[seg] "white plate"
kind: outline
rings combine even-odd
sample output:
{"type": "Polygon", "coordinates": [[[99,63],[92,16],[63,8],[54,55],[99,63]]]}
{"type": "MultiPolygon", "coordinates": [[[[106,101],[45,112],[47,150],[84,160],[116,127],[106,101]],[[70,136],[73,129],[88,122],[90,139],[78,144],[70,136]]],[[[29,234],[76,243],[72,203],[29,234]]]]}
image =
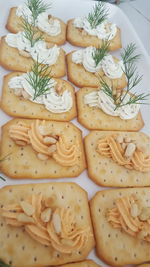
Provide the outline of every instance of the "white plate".
{"type": "MultiPolygon", "coordinates": [[[[142,44],[142,43],[135,32],[133,27],[125,15],[117,6],[113,5],[107,4],[110,11],[110,21],[114,22],[120,27],[122,34],[122,42],[124,47],[129,43],[133,42],[137,44],[138,51],[142,56],[140,62],[139,60],[138,69],[140,74],[144,74],[142,81],[138,86],[137,90],[146,93],[150,93],[150,84],[149,80],[150,70],[150,61],[149,57],[142,44]]],[[[65,23],[69,19],[74,17],[87,15],[91,9],[94,3],[93,1],[89,1],[77,0],[73,1],[69,0],[53,0],[52,14],[61,18],[65,23]]],[[[69,181],[78,183],[82,187],[87,191],[90,199],[96,192],[100,190],[104,190],[105,188],[100,187],[95,184],[88,178],[87,171],[85,171],[77,178],[71,178],[60,179],[56,181],[51,179],[37,180],[24,180],[26,179],[19,180],[15,180],[6,177],[6,182],[0,180],[0,187],[1,187],[7,184],[37,183],[35,182],[42,183],[54,181],[57,182],[69,182],[69,181]]],[[[16,6],[25,1],[21,0],[9,0],[5,1],[0,1],[0,9],[1,13],[0,20],[0,36],[7,34],[7,29],[6,31],[5,26],[9,13],[10,7],[16,6]]],[[[150,135],[150,121],[149,117],[150,107],[145,105],[142,105],[141,109],[145,124],[145,126],[142,131],[150,135]]],[[[11,117],[7,116],[3,111],[0,111],[0,126],[7,122],[11,117]]],[[[102,266],[108,266],[105,264],[96,257],[94,249],[90,254],[89,258],[93,259],[102,266]]],[[[9,72],[0,67],[0,90],[2,87],[3,76],[9,72]]],[[[88,134],[88,131],[79,124],[76,119],[72,121],[83,131],[84,136],[88,134]]],[[[77,49],[67,43],[64,46],[65,51],[68,52],[77,49]]],[[[120,52],[115,52],[114,54],[119,56],[120,52]]]]}

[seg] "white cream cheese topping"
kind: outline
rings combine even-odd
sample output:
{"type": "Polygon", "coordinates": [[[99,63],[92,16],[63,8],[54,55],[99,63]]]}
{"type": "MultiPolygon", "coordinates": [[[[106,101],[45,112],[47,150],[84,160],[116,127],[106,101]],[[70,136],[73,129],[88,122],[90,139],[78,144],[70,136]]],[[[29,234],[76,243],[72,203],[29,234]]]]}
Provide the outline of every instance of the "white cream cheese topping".
{"type": "Polygon", "coordinates": [[[111,78],[109,79],[121,78],[121,77],[123,73],[123,64],[122,60],[116,62],[112,56],[113,55],[108,54],[101,60],[97,66],[96,66],[95,62],[93,58],[93,55],[96,49],[96,48],[95,48],[91,46],[84,49],[78,50],[72,53],[72,61],[76,64],[82,64],[85,69],[90,72],[94,73],[100,71],[100,69],[102,69],[107,77],[111,78]]]}
{"type": "Polygon", "coordinates": [[[94,28],[92,28],[86,17],[78,17],[74,19],[73,23],[76,28],[81,28],[85,30],[89,35],[97,36],[99,39],[108,40],[112,40],[115,36],[117,32],[117,29],[116,24],[111,24],[106,21],[105,21],[99,25],[94,28]]]}
{"type": "Polygon", "coordinates": [[[20,32],[16,34],[8,33],[5,39],[8,45],[12,47],[16,48],[20,50],[24,50],[30,53],[31,57],[35,60],[37,60],[37,57],[39,63],[51,65],[55,64],[58,58],[60,52],[60,48],[55,45],[51,48],[47,48],[46,46],[46,42],[45,42],[42,40],[37,41],[34,45],[35,46],[31,47],[30,42],[26,38],[24,32],[20,32]]]}
{"type": "Polygon", "coordinates": [[[48,85],[49,87],[49,91],[44,95],[42,95],[38,97],[34,100],[34,95],[35,91],[34,90],[28,81],[28,77],[27,73],[22,75],[11,78],[8,84],[10,88],[14,90],[14,93],[17,93],[17,90],[22,89],[26,91],[26,92],[29,96],[29,100],[36,103],[40,104],[44,104],[46,109],[54,113],[61,113],[69,111],[72,107],[73,103],[71,94],[72,93],[67,90],[65,90],[62,94],[58,94],[56,91],[55,87],[57,83],[56,82],[54,79],[51,79],[48,85]]]}
{"type": "MultiPolygon", "coordinates": [[[[42,12],[42,13],[38,15],[35,25],[37,27],[42,31],[52,36],[56,36],[60,34],[61,32],[61,28],[60,21],[56,19],[54,19],[46,12],[42,12]]],[[[23,5],[21,5],[17,8],[16,13],[16,15],[19,17],[26,17],[28,22],[31,24],[32,22],[32,14],[30,10],[27,6],[23,5]]]]}
{"type": "MultiPolygon", "coordinates": [[[[117,116],[121,118],[122,119],[126,119],[126,120],[134,118],[138,113],[140,108],[140,106],[139,104],[135,104],[125,105],[116,109],[115,110],[116,106],[113,99],[104,93],[103,90],[98,90],[100,91],[95,91],[85,95],[84,100],[84,104],[86,104],[90,106],[91,107],[97,107],[104,111],[107,114],[111,116],[117,116]]],[[[123,100],[122,103],[123,104],[127,103],[130,97],[130,96],[128,93],[123,100]]],[[[125,93],[122,96],[123,99],[125,93]]]]}

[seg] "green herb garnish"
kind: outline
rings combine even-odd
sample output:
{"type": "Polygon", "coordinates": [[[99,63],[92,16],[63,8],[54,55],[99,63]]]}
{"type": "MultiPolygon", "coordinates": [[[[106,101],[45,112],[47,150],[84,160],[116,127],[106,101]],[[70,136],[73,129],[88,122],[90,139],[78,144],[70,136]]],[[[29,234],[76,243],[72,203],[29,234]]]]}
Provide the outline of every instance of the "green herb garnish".
{"type": "Polygon", "coordinates": [[[95,66],[97,66],[101,61],[107,54],[107,53],[109,46],[110,43],[107,41],[103,41],[102,44],[101,48],[95,49],[95,51],[92,55],[93,58],[95,62],[95,66]]]}
{"type": "Polygon", "coordinates": [[[125,73],[127,81],[127,89],[122,91],[118,98],[117,95],[113,95],[113,91],[101,77],[100,79],[101,89],[102,89],[104,93],[113,99],[116,106],[115,110],[120,107],[127,105],[136,104],[149,104],[142,101],[146,101],[150,94],[144,94],[146,93],[137,94],[135,91],[132,95],[131,90],[141,81],[142,77],[142,76],[139,75],[137,71],[137,67],[135,66],[135,62],[139,59],[140,55],[136,54],[135,53],[136,48],[135,44],[131,43],[126,47],[121,55],[124,65],[123,73],[124,72],[125,73]],[[125,103],[123,103],[124,100],[127,94],[130,94],[129,100],[125,103]]]}
{"type": "Polygon", "coordinates": [[[4,177],[0,176],[0,179],[4,181],[6,181],[6,179],[4,177]]]}
{"type": "Polygon", "coordinates": [[[0,267],[10,267],[10,265],[6,264],[0,259],[0,267]]]}
{"type": "Polygon", "coordinates": [[[27,4],[27,6],[30,10],[32,14],[33,21],[35,22],[39,14],[40,14],[47,11],[51,6],[51,4],[46,4],[41,0],[28,0],[26,6],[27,4]]]}
{"type": "Polygon", "coordinates": [[[105,4],[101,2],[97,4],[95,4],[95,6],[93,8],[92,12],[89,13],[87,17],[88,22],[89,22],[92,29],[95,28],[107,19],[108,15],[108,10],[106,8],[105,4]]]}
{"type": "Polygon", "coordinates": [[[51,79],[52,79],[50,75],[50,71],[48,71],[49,67],[48,65],[42,65],[42,64],[38,62],[38,58],[37,61],[35,61],[33,66],[31,70],[32,71],[27,74],[27,79],[26,79],[31,86],[34,90],[34,94],[33,99],[34,100],[38,97],[47,93],[50,89],[50,88],[49,84],[51,79]]]}
{"type": "Polygon", "coordinates": [[[43,36],[40,32],[39,34],[39,31],[36,29],[34,24],[30,24],[25,16],[24,16],[22,20],[22,22],[23,32],[25,37],[30,43],[31,47],[33,47],[37,41],[41,40],[43,39],[42,35],[43,36]]]}
{"type": "Polygon", "coordinates": [[[22,25],[24,33],[25,38],[30,42],[31,47],[33,47],[36,42],[43,39],[43,34],[39,32],[37,28],[36,27],[36,22],[38,15],[50,8],[50,4],[44,4],[42,0],[28,0],[26,5],[30,10],[32,14],[32,20],[29,24],[28,18],[23,13],[22,24],[22,25]]]}

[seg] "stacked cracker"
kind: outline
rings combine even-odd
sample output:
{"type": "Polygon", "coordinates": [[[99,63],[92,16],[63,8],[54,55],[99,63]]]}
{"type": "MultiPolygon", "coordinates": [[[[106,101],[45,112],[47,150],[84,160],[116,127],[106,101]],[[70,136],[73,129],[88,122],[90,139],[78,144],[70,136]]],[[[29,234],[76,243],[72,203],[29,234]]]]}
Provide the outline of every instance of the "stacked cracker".
{"type": "MultiPolygon", "coordinates": [[[[1,65],[7,69],[17,71],[9,74],[4,77],[2,98],[2,107],[5,112],[14,117],[22,117],[10,121],[3,126],[1,153],[1,158],[5,158],[1,162],[1,170],[10,177],[19,179],[26,178],[36,179],[39,178],[51,178],[76,177],[85,169],[86,165],[81,132],[78,128],[68,121],[76,117],[75,93],[72,85],[66,81],[58,79],[65,75],[65,57],[64,52],[60,47],[60,54],[55,64],[46,68],[39,64],[38,60],[34,63],[25,51],[21,52],[15,48],[8,46],[3,36],[0,48],[0,59],[1,65]],[[22,71],[26,72],[35,69],[34,65],[39,68],[41,76],[36,77],[40,80],[45,74],[46,86],[51,82],[56,85],[53,98],[57,105],[51,103],[52,107],[52,111],[46,109],[44,105],[40,105],[36,102],[31,102],[31,94],[30,98],[21,87],[16,89],[9,85],[15,79],[24,78],[22,71]],[[69,110],[62,112],[61,104],[71,106],[69,110]],[[65,92],[68,92],[70,103],[66,104],[65,92]],[[59,112],[54,112],[56,107],[59,112]],[[10,164],[15,167],[10,169],[10,164]],[[53,78],[49,79],[49,73],[53,78]],[[32,119],[27,121],[25,118],[32,119]]],[[[64,183],[41,184],[6,187],[0,190],[1,206],[0,219],[5,228],[1,232],[1,240],[10,235],[1,251],[0,259],[12,266],[34,266],[57,265],[84,260],[90,251],[94,246],[94,241],[88,203],[87,195],[85,191],[75,184],[64,183]],[[7,247],[15,247],[12,254],[7,247]],[[20,208],[15,209],[18,204],[20,208]],[[19,238],[14,241],[15,236],[19,238]],[[10,208],[9,204],[13,204],[10,208]],[[58,245],[58,237],[60,240],[58,245]]],[[[61,33],[57,36],[43,35],[44,40],[47,42],[47,48],[55,47],[55,44],[62,45],[66,40],[66,26],[60,19],[61,33]]],[[[6,28],[15,34],[23,28],[21,28],[22,19],[16,15],[17,8],[11,8],[6,28]]],[[[92,261],[87,261],[91,266],[95,266],[92,261]]]]}
{"type": "MultiPolygon", "coordinates": [[[[117,115],[112,116],[110,111],[104,108],[104,110],[100,109],[100,105],[97,101],[100,89],[105,87],[107,90],[109,85],[117,91],[125,87],[129,88],[128,79],[122,76],[120,80],[111,81],[107,79],[102,71],[95,75],[91,65],[92,72],[85,68],[86,62],[83,64],[79,56],[74,63],[73,58],[74,54],[82,56],[82,52],[72,52],[67,55],[68,71],[68,76],[69,80],[79,87],[83,87],[77,93],[78,120],[86,129],[93,130],[85,139],[85,146],[89,177],[96,183],[101,186],[118,187],[133,187],[150,186],[150,139],[146,134],[137,132],[145,125],[139,110],[135,116],[129,119],[123,119],[117,115]],[[100,84],[99,80],[103,80],[99,89],[100,84]]],[[[98,256],[111,266],[120,266],[128,264],[137,264],[150,260],[149,253],[150,219],[150,206],[149,189],[142,188],[134,189],[115,190],[98,192],[91,201],[91,212],[96,241],[96,248],[98,256]],[[127,216],[119,210],[122,207],[114,203],[125,203],[131,199],[136,202],[132,206],[126,207],[122,206],[123,211],[127,210],[127,216]],[[134,228],[130,231],[129,225],[132,222],[134,226],[134,220],[139,223],[139,228],[134,228]],[[143,203],[141,208],[137,204],[140,198],[143,203]],[[142,233],[142,227],[146,227],[147,232],[142,233]],[[131,217],[128,225],[125,217],[131,217]],[[108,210],[110,211],[109,216],[107,214],[108,210]],[[139,211],[136,214],[135,209],[139,211]]],[[[103,42],[96,37],[86,33],[84,27],[81,29],[74,26],[74,20],[69,20],[68,27],[67,38],[71,44],[86,47],[90,45],[97,47],[103,46],[103,42]]],[[[109,49],[112,50],[121,47],[118,40],[116,46],[113,46],[118,37],[118,33],[115,38],[110,44],[109,49]]],[[[102,98],[101,106],[105,103],[102,98]]],[[[110,101],[107,99],[106,103],[110,101]]]]}

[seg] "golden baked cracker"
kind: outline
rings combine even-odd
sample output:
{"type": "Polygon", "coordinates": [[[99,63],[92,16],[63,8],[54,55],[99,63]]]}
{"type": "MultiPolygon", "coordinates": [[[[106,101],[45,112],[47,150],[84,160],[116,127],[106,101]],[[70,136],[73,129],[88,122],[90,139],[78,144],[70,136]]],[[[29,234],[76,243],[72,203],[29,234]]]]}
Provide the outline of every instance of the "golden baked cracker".
{"type": "Polygon", "coordinates": [[[69,254],[65,254],[57,251],[51,246],[46,246],[42,245],[38,242],[30,237],[30,235],[25,231],[23,227],[14,227],[6,224],[5,220],[0,214],[0,240],[1,244],[0,255],[0,259],[9,264],[13,267],[25,267],[30,266],[34,267],[45,266],[54,266],[70,262],[74,262],[84,260],[87,256],[90,251],[94,246],[94,240],[90,216],[88,202],[87,193],[81,187],[74,183],[47,183],[43,184],[32,184],[20,185],[6,186],[0,190],[0,207],[6,206],[10,204],[12,205],[16,203],[20,204],[20,201],[25,200],[30,197],[34,194],[36,195],[40,193],[45,197],[49,199],[49,205],[52,210],[56,208],[70,208],[75,215],[75,219],[79,227],[84,228],[89,226],[89,234],[87,242],[85,247],[83,247],[81,251],[77,250],[69,254]]]}
{"type": "MultiPolygon", "coordinates": [[[[88,174],[91,179],[96,183],[103,186],[118,187],[131,187],[136,186],[134,187],[145,186],[150,186],[150,172],[143,172],[137,171],[133,169],[128,169],[123,166],[119,165],[113,161],[113,159],[100,155],[96,150],[97,148],[98,140],[100,139],[116,133],[111,131],[91,131],[89,135],[85,137],[85,146],[86,156],[88,168],[88,174]]],[[[130,138],[132,140],[137,144],[137,147],[143,151],[145,156],[150,155],[150,138],[145,134],[141,132],[118,132],[119,136],[130,138]]]]}
{"type": "Polygon", "coordinates": [[[9,115],[15,117],[32,118],[36,118],[49,120],[62,121],[69,121],[76,117],[76,109],[75,96],[75,92],[73,86],[69,83],[64,80],[59,79],[55,79],[57,82],[58,86],[62,86],[62,89],[60,93],[62,93],[66,90],[67,90],[72,93],[71,94],[73,102],[73,106],[72,107],[69,111],[61,113],[54,113],[47,110],[43,105],[35,103],[32,102],[16,95],[15,94],[13,89],[9,88],[8,83],[12,77],[13,77],[21,75],[23,74],[19,72],[11,72],[4,77],[3,84],[3,88],[1,100],[1,106],[2,110],[6,112],[9,115]]]}
{"type": "MultiPolygon", "coordinates": [[[[14,7],[10,9],[10,11],[7,22],[6,26],[7,30],[13,33],[18,33],[18,32],[23,30],[22,25],[21,27],[22,22],[21,18],[16,15],[16,11],[17,7],[14,7]]],[[[42,33],[43,38],[45,41],[59,45],[63,45],[66,41],[66,25],[62,20],[55,17],[52,18],[59,20],[61,27],[61,33],[55,36],[51,36],[46,33],[43,32],[39,30],[39,33],[42,33]]]]}
{"type": "Polygon", "coordinates": [[[138,196],[144,200],[145,204],[150,206],[150,188],[133,188],[129,189],[125,189],[105,190],[98,192],[93,198],[90,203],[91,213],[94,230],[96,242],[97,255],[111,266],[124,266],[130,264],[138,264],[145,261],[150,261],[150,255],[149,251],[150,245],[149,243],[136,238],[129,235],[122,230],[113,228],[110,223],[108,223],[106,216],[106,212],[110,209],[114,207],[114,201],[118,198],[130,195],[135,193],[138,198],[138,196]]]}
{"type": "Polygon", "coordinates": [[[62,265],[62,267],[97,267],[101,265],[96,264],[94,261],[90,260],[84,260],[86,261],[75,263],[73,263],[62,265]]]}
{"type": "MultiPolygon", "coordinates": [[[[101,47],[102,43],[102,40],[95,36],[92,36],[88,34],[85,34],[85,32],[82,32],[82,29],[76,28],[73,24],[74,19],[72,19],[68,21],[67,26],[67,41],[73,45],[83,47],[93,46],[97,48],[101,47]]],[[[109,50],[112,51],[119,49],[122,47],[121,40],[121,35],[120,30],[121,29],[117,28],[117,33],[115,36],[110,42],[109,50]]]]}
{"type": "Polygon", "coordinates": [[[74,177],[78,176],[86,167],[85,158],[82,139],[81,132],[78,128],[71,123],[67,122],[45,121],[45,126],[48,127],[48,131],[53,134],[60,136],[64,136],[66,142],[69,146],[75,144],[77,141],[79,145],[79,151],[78,162],[70,166],[63,166],[59,164],[51,157],[46,160],[42,160],[38,158],[38,153],[34,151],[31,145],[20,146],[15,143],[12,138],[9,137],[9,132],[10,126],[15,125],[18,123],[22,123],[27,125],[31,125],[31,123],[37,121],[35,120],[17,119],[13,119],[7,123],[2,127],[1,150],[1,154],[0,158],[5,158],[5,160],[1,161],[0,166],[2,172],[11,177],[19,179],[24,178],[38,179],[39,178],[53,178],[74,177]]]}
{"type": "Polygon", "coordinates": [[[111,116],[103,112],[100,108],[94,107],[90,107],[86,104],[84,104],[84,96],[90,92],[98,90],[99,89],[95,88],[86,87],[81,89],[77,92],[77,104],[78,116],[78,120],[84,127],[89,129],[92,130],[106,130],[131,131],[139,131],[144,125],[144,123],[140,111],[138,114],[135,118],[127,120],[122,119],[118,117],[111,116]]]}
{"type": "MultiPolygon", "coordinates": [[[[99,77],[95,75],[95,73],[88,72],[83,66],[82,64],[75,64],[72,60],[72,55],[74,51],[73,51],[66,56],[67,62],[67,70],[68,80],[72,82],[74,84],[79,87],[87,87],[85,86],[92,87],[98,87],[100,83],[99,81],[99,77]]],[[[112,85],[114,87],[117,89],[121,89],[125,88],[127,84],[126,79],[126,77],[124,73],[122,74],[121,78],[111,79],[106,76],[102,70],[99,74],[99,76],[104,78],[107,77],[107,78],[112,85]]]]}
{"type": "MultiPolygon", "coordinates": [[[[5,36],[3,36],[0,45],[0,65],[9,70],[25,72],[30,71],[33,65],[33,61],[34,62],[32,58],[28,58],[23,56],[19,54],[19,50],[17,48],[9,47],[5,40],[5,36]]],[[[65,53],[63,49],[61,47],[59,56],[55,64],[51,66],[49,66],[48,70],[52,76],[57,78],[65,76],[66,72],[65,57],[65,53]]]]}

